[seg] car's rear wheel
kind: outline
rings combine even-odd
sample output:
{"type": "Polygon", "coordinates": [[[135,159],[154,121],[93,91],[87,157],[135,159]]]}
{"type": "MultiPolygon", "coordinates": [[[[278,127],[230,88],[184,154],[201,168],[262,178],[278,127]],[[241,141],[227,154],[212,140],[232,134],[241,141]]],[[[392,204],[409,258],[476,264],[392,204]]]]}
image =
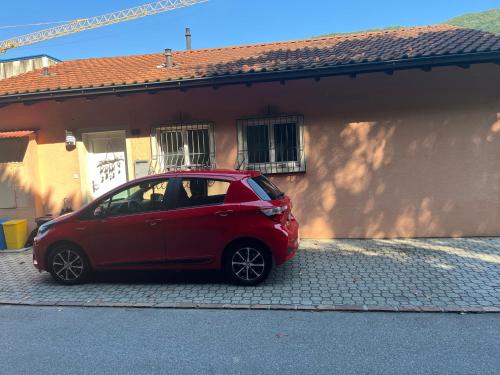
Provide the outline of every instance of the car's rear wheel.
{"type": "Polygon", "coordinates": [[[67,244],[69,245],[59,245],[51,251],[48,261],[49,271],[56,282],[65,285],[74,285],[84,283],[88,278],[91,272],[90,265],[84,252],[75,246],[67,244]]]}
{"type": "Polygon", "coordinates": [[[229,281],[241,285],[245,285],[249,286],[256,285],[264,281],[268,276],[272,267],[272,258],[267,250],[259,244],[250,242],[248,243],[241,243],[230,248],[225,257],[224,262],[224,272],[229,281]]]}

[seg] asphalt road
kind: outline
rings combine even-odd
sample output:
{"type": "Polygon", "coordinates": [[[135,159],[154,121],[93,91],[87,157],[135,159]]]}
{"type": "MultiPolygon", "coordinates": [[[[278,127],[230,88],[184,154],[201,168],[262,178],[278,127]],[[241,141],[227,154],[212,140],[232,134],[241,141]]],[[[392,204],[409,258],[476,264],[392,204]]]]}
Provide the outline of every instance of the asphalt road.
{"type": "Polygon", "coordinates": [[[500,314],[467,314],[351,313],[331,312],[323,313],[272,311],[185,310],[0,306],[0,374],[7,374],[207,374],[409,374],[500,374],[500,314]]]}

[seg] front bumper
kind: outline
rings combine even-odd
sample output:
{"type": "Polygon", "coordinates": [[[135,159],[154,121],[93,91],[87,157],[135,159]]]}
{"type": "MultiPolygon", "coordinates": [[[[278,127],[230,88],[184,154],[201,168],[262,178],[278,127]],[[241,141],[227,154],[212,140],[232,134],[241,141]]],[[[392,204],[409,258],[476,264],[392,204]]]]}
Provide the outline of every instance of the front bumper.
{"type": "Polygon", "coordinates": [[[44,241],[37,237],[35,237],[33,244],[33,264],[36,269],[41,272],[41,271],[45,270],[45,260],[46,246],[44,245],[44,241]]]}

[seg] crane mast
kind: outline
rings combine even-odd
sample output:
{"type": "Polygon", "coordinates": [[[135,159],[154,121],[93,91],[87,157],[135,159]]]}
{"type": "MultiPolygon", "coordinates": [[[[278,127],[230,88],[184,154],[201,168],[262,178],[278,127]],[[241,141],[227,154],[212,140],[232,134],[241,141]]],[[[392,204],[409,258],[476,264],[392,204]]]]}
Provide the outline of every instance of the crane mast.
{"type": "Polygon", "coordinates": [[[126,21],[140,18],[168,11],[186,7],[207,1],[209,0],[162,0],[119,11],[113,12],[98,16],[70,21],[69,23],[20,36],[0,41],[0,53],[3,53],[10,49],[24,46],[83,31],[102,27],[126,21]]]}

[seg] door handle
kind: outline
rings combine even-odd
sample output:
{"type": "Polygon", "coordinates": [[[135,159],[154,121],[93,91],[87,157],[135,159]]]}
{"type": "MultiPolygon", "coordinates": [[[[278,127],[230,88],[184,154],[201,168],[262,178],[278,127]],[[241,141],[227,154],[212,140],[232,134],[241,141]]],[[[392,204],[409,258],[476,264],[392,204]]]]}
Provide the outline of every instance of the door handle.
{"type": "Polygon", "coordinates": [[[162,219],[148,219],[150,220],[146,220],[146,223],[150,225],[151,226],[157,226],[160,222],[161,224],[162,219]]]}
{"type": "Polygon", "coordinates": [[[233,213],[235,211],[231,210],[224,210],[220,211],[217,211],[215,214],[222,217],[225,217],[233,213]]]}

